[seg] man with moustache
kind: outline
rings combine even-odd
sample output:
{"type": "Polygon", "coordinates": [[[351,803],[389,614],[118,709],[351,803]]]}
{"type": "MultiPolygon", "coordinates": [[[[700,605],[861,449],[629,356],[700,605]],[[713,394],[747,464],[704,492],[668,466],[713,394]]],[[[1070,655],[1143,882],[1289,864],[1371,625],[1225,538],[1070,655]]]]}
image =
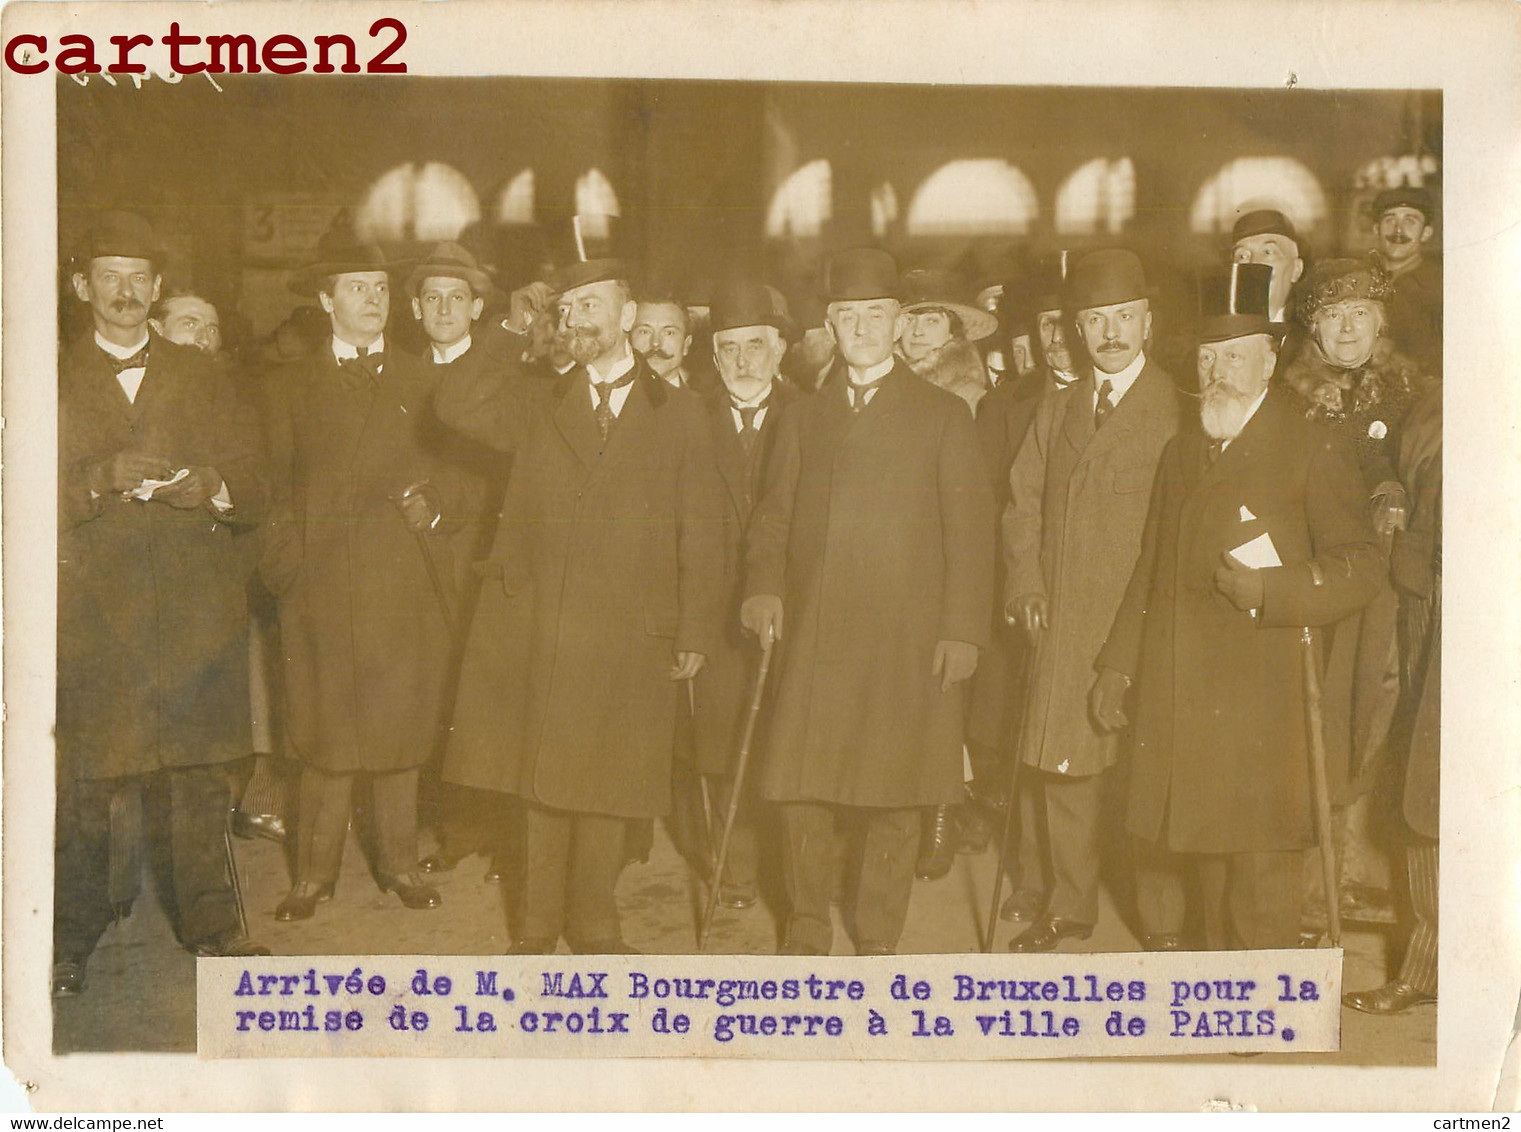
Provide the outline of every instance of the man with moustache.
{"type": "Polygon", "coordinates": [[[430,410],[436,373],[388,345],[384,335],[390,300],[388,265],[381,251],[335,229],[320,240],[317,261],[294,275],[292,289],[316,297],[330,319],[331,337],[316,352],[270,375],[267,435],[274,486],[274,505],[260,570],[279,607],[287,702],[287,744],[302,764],[295,883],[274,914],[281,921],[307,920],[332,895],[340,867],[357,778],[367,779],[377,882],[413,910],[437,907],[441,898],[417,870],[417,774],[437,745],[452,642],[446,607],[455,604],[451,536],[472,519],[475,493],[444,456],[430,410]]]}
{"type": "Polygon", "coordinates": [[[897,265],[883,250],[859,248],[839,253],[826,265],[827,325],[840,357],[816,396],[798,400],[781,419],[760,502],[751,517],[743,624],[763,642],[780,642],[777,695],[762,786],[765,798],[781,803],[790,912],[783,951],[790,954],[828,954],[832,945],[833,833],[835,809],[851,810],[865,825],[854,915],[857,954],[891,954],[898,945],[911,896],[922,809],[961,798],[966,684],[986,643],[993,571],[992,498],[965,403],[913,374],[892,352],[902,328],[897,265]]]}
{"type": "Polygon", "coordinates": [[[1275,209],[1255,209],[1242,214],[1234,224],[1232,232],[1232,259],[1234,263],[1263,264],[1272,269],[1268,295],[1268,317],[1279,340],[1278,356],[1280,364],[1286,364],[1299,354],[1305,342],[1304,328],[1295,318],[1295,286],[1301,279],[1306,267],[1304,242],[1292,222],[1284,213],[1275,209]]]}
{"type": "Polygon", "coordinates": [[[1435,203],[1428,189],[1405,186],[1379,192],[1372,205],[1376,254],[1395,285],[1388,309],[1390,335],[1397,348],[1414,361],[1424,374],[1439,377],[1442,372],[1443,328],[1443,272],[1440,256],[1430,247],[1434,235],[1435,203]]]}
{"type": "Polygon", "coordinates": [[[514,918],[512,954],[552,954],[562,936],[578,953],[626,953],[615,899],[628,819],[654,819],[668,810],[676,713],[685,706],[684,682],[697,675],[715,649],[722,611],[723,500],[708,427],[698,398],[663,381],[629,346],[636,313],[620,260],[579,258],[557,273],[559,320],[577,366],[547,389],[501,380],[499,411],[477,412],[485,400],[480,384],[445,375],[437,405],[444,422],[516,457],[471,634],[444,771],[445,780],[515,795],[525,804],[524,883],[514,918]]]}
{"type": "Polygon", "coordinates": [[[655,292],[639,297],[634,325],[629,337],[632,347],[658,376],[674,387],[687,389],[690,383],[684,368],[685,361],[691,350],[693,338],[689,328],[689,317],[686,307],[675,297],[655,292]]]}
{"type": "Polygon", "coordinates": [[[162,783],[169,796],[169,849],[176,934],[186,948],[203,955],[268,954],[244,936],[225,855],[224,832],[230,797],[226,764],[248,755],[247,567],[233,540],[234,528],[258,521],[266,498],[254,418],[201,354],[149,332],[149,305],[159,296],[161,255],[148,222],[133,214],[113,212],[100,215],[77,260],[71,287],[92,314],[93,330],[66,350],[60,360],[57,717],[57,804],[52,992],[61,997],[83,991],[86,962],[113,917],[109,880],[114,800],[162,783]]]}
{"type": "MultiPolygon", "coordinates": [[[[1043,913],[1009,945],[1016,952],[1050,951],[1067,937],[1088,938],[1097,921],[1100,856],[1099,822],[1107,771],[1119,758],[1119,737],[1096,727],[1086,703],[1097,658],[1136,561],[1157,459],[1178,428],[1179,412],[1173,379],[1145,355],[1152,327],[1148,288],[1140,260],[1131,251],[1112,249],[1089,253],[1072,267],[1064,302],[1093,366],[1093,373],[1044,399],[1010,471],[1010,500],[1004,512],[1007,617],[1026,631],[1032,644],[1030,694],[1023,723],[1021,756],[1044,826],[1050,882],[1043,913]]],[[[1040,903],[1024,876],[1026,909],[1040,903]]]]}
{"type": "Polygon", "coordinates": [[[1294,395],[1268,386],[1276,361],[1270,323],[1262,315],[1228,314],[1206,320],[1198,353],[1201,429],[1189,425],[1162,456],[1139,559],[1098,661],[1091,708],[1100,725],[1113,733],[1133,722],[1127,828],[1136,841],[1138,907],[1146,937],[1179,946],[1185,920],[1184,885],[1189,870],[1198,877],[1207,949],[1295,947],[1299,939],[1302,852],[1313,843],[1301,637],[1304,626],[1328,626],[1364,605],[1376,593],[1382,568],[1351,447],[1304,414],[1294,395]],[[1125,704],[1134,683],[1133,709],[1125,704]]]}

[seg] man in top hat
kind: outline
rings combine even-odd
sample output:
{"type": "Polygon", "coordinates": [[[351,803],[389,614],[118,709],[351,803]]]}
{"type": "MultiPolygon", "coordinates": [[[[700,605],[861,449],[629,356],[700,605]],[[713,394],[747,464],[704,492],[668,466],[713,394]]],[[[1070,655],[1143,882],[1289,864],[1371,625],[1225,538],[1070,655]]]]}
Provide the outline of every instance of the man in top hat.
{"type": "Polygon", "coordinates": [[[636,316],[623,263],[606,257],[571,261],[556,277],[559,320],[577,366],[552,384],[506,382],[491,412],[482,393],[446,374],[437,407],[445,422],[516,457],[468,644],[444,772],[445,780],[515,795],[525,806],[524,883],[513,927],[513,954],[551,953],[562,937],[579,953],[625,953],[614,893],[623,860],[626,820],[658,818],[669,809],[673,743],[678,708],[685,711],[685,682],[698,674],[715,648],[722,610],[723,499],[708,426],[696,395],[667,385],[631,348],[628,337],[636,316]]]}
{"type": "Polygon", "coordinates": [[[858,954],[893,953],[906,920],[919,838],[921,809],[961,799],[966,686],[987,638],[993,562],[992,500],[971,417],[961,400],[919,378],[892,351],[903,329],[896,262],[884,251],[861,248],[838,253],[826,267],[827,324],[840,358],[815,397],[799,399],[781,419],[760,502],[751,519],[743,623],[762,640],[779,642],[777,695],[762,793],[782,805],[790,913],[784,949],[791,954],[827,954],[831,947],[832,835],[835,807],[855,808],[866,826],[854,915],[858,954]]]}
{"type": "Polygon", "coordinates": [[[1301,636],[1304,626],[1329,625],[1365,604],[1378,588],[1381,565],[1351,447],[1305,415],[1293,394],[1269,386],[1276,361],[1271,325],[1262,315],[1228,314],[1206,320],[1197,356],[1201,428],[1190,421],[1162,455],[1140,555],[1097,663],[1093,715],[1110,732],[1133,725],[1127,827],[1136,840],[1137,901],[1145,935],[1152,947],[1179,947],[1185,920],[1184,877],[1190,869],[1198,875],[1207,949],[1294,947],[1299,940],[1302,853],[1313,841],[1301,636]]]}
{"type": "Polygon", "coordinates": [[[1436,208],[1432,195],[1424,188],[1406,186],[1381,191],[1372,204],[1376,253],[1394,283],[1394,294],[1388,305],[1390,334],[1396,346],[1418,364],[1424,373],[1439,377],[1442,371],[1443,312],[1443,274],[1440,256],[1431,248],[1436,208]]]}
{"type": "MultiPolygon", "coordinates": [[[[1016,951],[1048,951],[1066,937],[1088,938],[1097,920],[1100,846],[1099,820],[1107,771],[1119,758],[1119,737],[1101,730],[1089,714],[1087,699],[1097,658],[1137,557],[1154,471],[1162,450],[1178,428],[1179,410],[1173,379],[1145,355],[1152,327],[1148,287],[1140,260],[1131,251],[1112,249],[1089,253],[1072,266],[1064,299],[1094,372],[1043,401],[1010,471],[1010,499],[1004,514],[1007,616],[1026,631],[1033,645],[1032,672],[1020,754],[1039,810],[1043,808],[1050,884],[1043,913],[1009,945],[1016,951]]],[[[1020,883],[1028,894],[1020,908],[1038,904],[1031,882],[1042,870],[1022,857],[1020,883]]]]}
{"type": "Polygon", "coordinates": [[[924,268],[907,271],[902,277],[900,307],[904,322],[896,348],[916,374],[961,397],[974,412],[989,387],[986,366],[978,348],[971,344],[987,338],[998,328],[997,319],[989,312],[974,305],[961,279],[952,271],[924,268]]]}
{"type": "Polygon", "coordinates": [[[283,921],[308,919],[332,894],[339,872],[356,778],[367,779],[378,883],[412,909],[436,908],[441,898],[417,871],[417,774],[438,743],[452,637],[452,610],[457,607],[451,536],[472,519],[477,496],[467,478],[444,457],[431,411],[436,372],[387,344],[385,330],[390,304],[390,276],[382,251],[334,229],[320,240],[317,261],[294,275],[291,289],[316,297],[330,319],[330,338],[313,353],[269,375],[267,437],[275,489],[260,573],[278,602],[287,694],[287,745],[302,764],[295,883],[274,914],[283,921]]]}
{"type": "Polygon", "coordinates": [[[176,930],[182,945],[200,954],[268,954],[244,937],[223,847],[230,786],[225,764],[249,754],[247,567],[232,534],[261,517],[266,493],[253,414],[239,404],[229,381],[194,348],[177,345],[151,332],[147,315],[160,290],[160,253],[148,222],[130,213],[102,213],[79,254],[70,280],[76,297],[90,309],[94,329],[66,349],[60,361],[57,749],[58,792],[54,920],[54,994],[74,995],[84,988],[85,964],[113,916],[108,881],[114,797],[137,794],[150,778],[167,779],[176,930]]]}
{"type": "Polygon", "coordinates": [[[1236,263],[1268,265],[1272,272],[1268,296],[1268,316],[1279,340],[1278,356],[1281,364],[1286,364],[1296,356],[1306,340],[1303,327],[1295,318],[1295,287],[1305,272],[1307,247],[1290,219],[1281,211],[1274,209],[1255,209],[1243,213],[1234,224],[1232,232],[1232,260],[1236,263]]]}

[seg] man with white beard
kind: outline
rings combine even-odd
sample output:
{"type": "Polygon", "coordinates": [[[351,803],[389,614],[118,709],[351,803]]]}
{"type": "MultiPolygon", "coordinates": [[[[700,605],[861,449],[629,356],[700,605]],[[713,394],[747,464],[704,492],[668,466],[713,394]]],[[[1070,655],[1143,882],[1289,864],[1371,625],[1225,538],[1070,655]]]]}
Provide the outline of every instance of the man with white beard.
{"type": "Polygon", "coordinates": [[[1354,453],[1346,442],[1306,416],[1292,394],[1269,386],[1277,350],[1265,315],[1228,314],[1206,321],[1198,354],[1201,428],[1187,428],[1171,441],[1161,458],[1141,553],[1098,665],[1090,706],[1099,726],[1116,731],[1134,722],[1127,827],[1136,840],[1137,900],[1144,931],[1152,946],[1183,946],[1185,872],[1198,873],[1206,949],[1293,947],[1299,938],[1302,851],[1313,844],[1301,646],[1302,627],[1330,625],[1366,604],[1378,589],[1382,566],[1354,453]]]}

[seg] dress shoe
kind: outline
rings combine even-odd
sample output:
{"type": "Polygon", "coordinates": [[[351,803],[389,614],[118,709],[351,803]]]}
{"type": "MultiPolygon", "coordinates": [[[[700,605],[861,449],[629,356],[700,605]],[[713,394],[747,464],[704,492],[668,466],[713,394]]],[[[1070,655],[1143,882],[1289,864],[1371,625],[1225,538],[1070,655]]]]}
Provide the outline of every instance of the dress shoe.
{"type": "Polygon", "coordinates": [[[263,813],[249,813],[235,809],[232,816],[232,830],[234,835],[242,839],[260,838],[283,844],[287,835],[287,827],[284,819],[280,815],[263,813]]]}
{"type": "Polygon", "coordinates": [[[915,875],[922,880],[938,880],[948,874],[954,862],[959,834],[953,808],[947,805],[941,805],[933,808],[928,824],[923,833],[920,853],[916,864],[915,875]]]}
{"type": "Polygon", "coordinates": [[[616,955],[620,954],[633,955],[642,954],[619,937],[614,936],[588,941],[568,940],[573,953],[580,955],[616,955]]]}
{"type": "Polygon", "coordinates": [[[879,943],[863,943],[857,947],[857,955],[861,957],[886,956],[895,954],[895,948],[890,945],[879,943]]]}
{"type": "Polygon", "coordinates": [[[1017,953],[1051,952],[1064,938],[1085,940],[1091,936],[1094,925],[1058,918],[1053,918],[1034,925],[1009,942],[1009,951],[1017,953]]]}
{"type": "Polygon", "coordinates": [[[490,885],[497,885],[503,883],[508,871],[504,863],[493,855],[483,876],[483,883],[490,885]]]}
{"type": "Polygon", "coordinates": [[[527,937],[513,941],[507,951],[507,955],[550,955],[556,952],[558,940],[544,937],[527,937]]]}
{"type": "Polygon", "coordinates": [[[51,995],[56,998],[74,997],[82,993],[85,988],[85,963],[76,961],[60,961],[53,965],[51,979],[51,995]]]}
{"type": "Polygon", "coordinates": [[[441,896],[436,889],[425,883],[421,875],[417,873],[389,877],[381,883],[381,888],[385,891],[393,892],[398,896],[405,907],[415,910],[425,910],[435,908],[441,905],[441,896]]]}
{"type": "Polygon", "coordinates": [[[828,954],[827,952],[811,945],[789,940],[778,949],[778,955],[792,955],[819,956],[828,954]]]}
{"type": "Polygon", "coordinates": [[[452,871],[457,865],[461,858],[452,856],[441,851],[428,855],[419,862],[419,871],[425,874],[438,874],[452,871]]]}
{"type": "Polygon", "coordinates": [[[1438,1000],[1434,993],[1423,991],[1401,980],[1395,980],[1381,987],[1365,990],[1347,992],[1343,996],[1343,1004],[1364,1013],[1385,1015],[1401,1013],[1416,1006],[1433,1004],[1438,1000]]]}
{"type": "Polygon", "coordinates": [[[758,893],[754,885],[745,885],[725,883],[721,886],[719,903],[723,908],[739,910],[746,909],[754,906],[758,900],[758,893]]]}
{"type": "Polygon", "coordinates": [[[269,948],[250,939],[241,932],[234,931],[226,934],[197,942],[189,946],[189,950],[195,955],[203,957],[251,957],[272,955],[269,948]]]}
{"type": "Polygon", "coordinates": [[[1020,923],[1034,922],[1040,915],[1045,905],[1045,898],[1039,893],[1031,889],[1016,888],[1005,900],[1000,910],[1000,919],[1020,923]]]}
{"type": "Polygon", "coordinates": [[[1163,932],[1144,935],[1141,941],[1145,950],[1153,952],[1174,952],[1183,950],[1183,942],[1180,933],[1163,932]]]}
{"type": "Polygon", "coordinates": [[[335,886],[331,883],[322,884],[306,881],[299,881],[277,907],[274,914],[277,921],[288,922],[310,919],[315,913],[317,903],[332,899],[335,886]]]}

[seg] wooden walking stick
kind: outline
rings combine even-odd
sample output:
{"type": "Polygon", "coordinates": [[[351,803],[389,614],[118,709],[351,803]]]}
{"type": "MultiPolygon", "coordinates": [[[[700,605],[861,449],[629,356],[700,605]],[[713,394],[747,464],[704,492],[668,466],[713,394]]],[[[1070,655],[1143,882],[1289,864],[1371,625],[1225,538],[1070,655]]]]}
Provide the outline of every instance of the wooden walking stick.
{"type": "Polygon", "coordinates": [[[1301,635],[1310,767],[1316,829],[1320,845],[1329,937],[1333,947],[1341,947],[1341,929],[1335,847],[1333,841],[1324,734],[1322,691],[1313,632],[1310,627],[1304,626],[1301,635]]]}
{"type": "MultiPolygon", "coordinates": [[[[452,641],[456,638],[456,619],[435,558],[432,545],[425,533],[419,530],[412,530],[443,620],[452,641]]],[[[427,485],[427,481],[423,480],[408,486],[393,500],[400,506],[427,485]]]]}
{"type": "Polygon", "coordinates": [[[699,928],[698,950],[703,951],[720,896],[722,877],[739,804],[756,725],[760,711],[772,655],[772,643],[769,637],[764,642],[753,695],[745,721],[740,748],[717,857],[711,881],[707,907],[699,928]]]}
{"type": "MultiPolygon", "coordinates": [[[[711,875],[715,860],[715,843],[713,835],[713,822],[710,786],[707,775],[699,772],[696,776],[698,780],[704,823],[703,829],[705,862],[711,875]]],[[[689,678],[686,682],[689,716],[695,721],[696,713],[694,680],[689,678]]]]}
{"type": "MultiPolygon", "coordinates": [[[[1005,804],[1004,823],[999,845],[992,899],[982,943],[982,952],[991,953],[998,918],[1008,843],[1011,833],[1014,812],[1018,804],[1017,790],[1023,756],[1025,731],[1021,725],[1021,738],[1016,745],[1005,804]]],[[[1035,663],[1035,648],[1039,638],[1038,631],[1031,636],[1031,644],[1026,654],[1020,687],[1019,704],[1027,711],[1035,663]]]]}
{"type": "Polygon", "coordinates": [[[231,810],[229,810],[223,824],[223,839],[226,864],[229,874],[241,934],[246,937],[248,932],[245,903],[231,831],[231,810]]]}

